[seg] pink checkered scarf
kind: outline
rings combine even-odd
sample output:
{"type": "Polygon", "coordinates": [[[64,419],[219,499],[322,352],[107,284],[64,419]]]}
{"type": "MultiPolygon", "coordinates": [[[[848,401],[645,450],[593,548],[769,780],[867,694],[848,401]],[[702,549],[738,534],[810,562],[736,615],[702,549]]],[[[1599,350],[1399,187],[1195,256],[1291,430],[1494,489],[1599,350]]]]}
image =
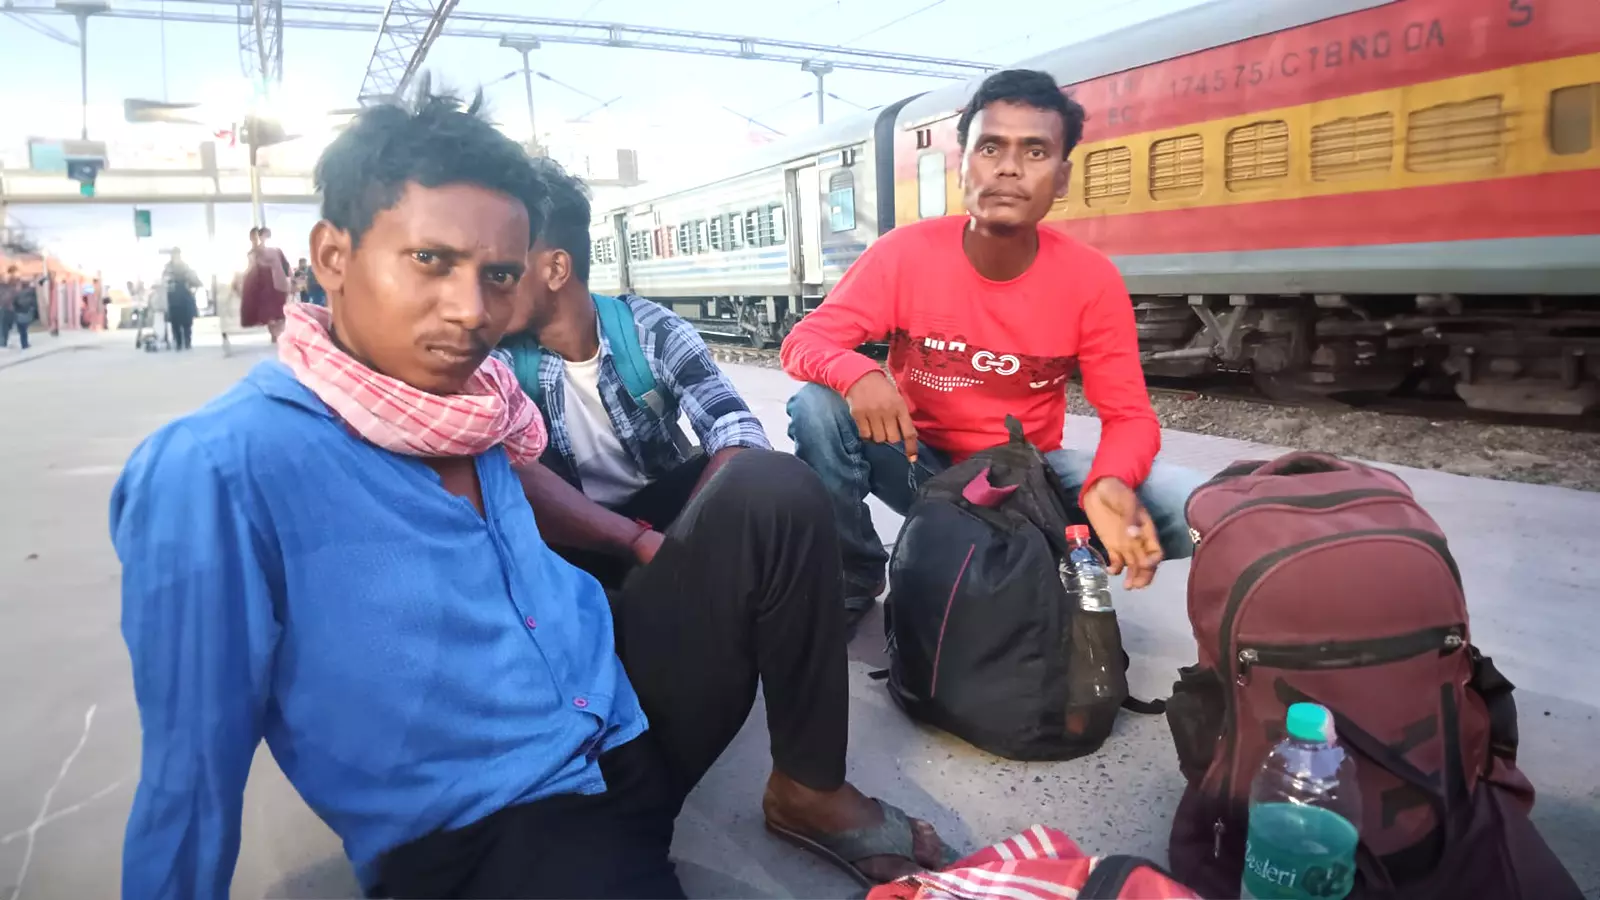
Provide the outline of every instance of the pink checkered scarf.
{"type": "Polygon", "coordinates": [[[475,456],[503,443],[513,465],[536,461],[546,447],[547,435],[541,414],[505,364],[491,357],[472,375],[462,393],[445,396],[429,393],[377,372],[356,361],[334,343],[329,333],[331,318],[327,309],[307,304],[293,304],[286,309],[286,323],[277,343],[279,359],[353,430],[368,442],[397,453],[422,457],[475,456]]]}

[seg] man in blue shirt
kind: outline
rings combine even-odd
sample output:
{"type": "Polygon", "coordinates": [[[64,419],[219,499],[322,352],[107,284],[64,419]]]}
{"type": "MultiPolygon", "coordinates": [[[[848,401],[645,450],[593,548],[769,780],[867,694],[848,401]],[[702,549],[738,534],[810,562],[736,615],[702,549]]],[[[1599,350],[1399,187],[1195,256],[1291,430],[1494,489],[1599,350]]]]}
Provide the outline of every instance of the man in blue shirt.
{"type": "MultiPolygon", "coordinates": [[[[537,402],[550,430],[550,445],[541,461],[596,504],[622,517],[666,530],[710,477],[740,451],[772,449],[761,423],[717,365],[703,339],[690,324],[664,306],[636,296],[619,296],[637,340],[636,346],[655,383],[655,406],[632,397],[621,373],[630,363],[627,346],[615,346],[600,326],[596,301],[588,286],[591,258],[591,206],[584,184],[550,159],[535,160],[547,189],[542,198],[541,229],[528,258],[529,269],[519,286],[519,303],[497,355],[511,365],[537,402]],[[677,420],[685,413],[700,443],[689,443],[677,420]]],[[[632,560],[557,545],[555,550],[611,587],[619,586],[632,560]]]]}
{"type": "Polygon", "coordinates": [[[665,535],[596,518],[580,493],[536,462],[543,426],[503,366],[486,358],[509,322],[545,190],[519,147],[451,98],[421,95],[414,108],[369,108],[327,149],[316,170],[324,217],[311,232],[311,261],[332,302],[328,310],[296,305],[276,352],[220,398],[160,429],[133,453],[111,497],[111,532],[123,569],[123,623],[143,732],[141,777],[123,848],[125,898],[226,898],[239,847],[244,782],[261,739],[303,799],[336,833],[372,897],[682,897],[667,851],[680,803],[740,728],[763,685],[774,761],[763,804],[771,828],[844,861],[858,877],[880,882],[948,858],[932,829],[864,796],[844,780],[847,692],[834,526],[821,487],[798,460],[765,451],[742,454],[711,480],[665,535]],[[597,583],[550,552],[539,532],[575,546],[628,549],[645,565],[610,602],[597,583]]]}

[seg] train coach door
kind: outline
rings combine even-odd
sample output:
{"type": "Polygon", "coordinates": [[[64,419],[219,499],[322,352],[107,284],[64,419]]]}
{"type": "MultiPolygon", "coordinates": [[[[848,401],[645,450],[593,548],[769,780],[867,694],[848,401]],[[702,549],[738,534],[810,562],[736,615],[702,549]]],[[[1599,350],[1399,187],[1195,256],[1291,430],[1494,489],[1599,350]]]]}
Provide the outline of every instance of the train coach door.
{"type": "Polygon", "coordinates": [[[616,260],[618,268],[618,282],[621,293],[632,293],[631,278],[632,247],[629,238],[626,213],[618,212],[612,218],[612,232],[616,250],[616,260]]]}
{"type": "Polygon", "coordinates": [[[789,256],[793,295],[798,297],[819,293],[823,282],[820,221],[821,210],[819,172],[815,164],[807,164],[787,171],[785,214],[790,235],[789,256]]]}

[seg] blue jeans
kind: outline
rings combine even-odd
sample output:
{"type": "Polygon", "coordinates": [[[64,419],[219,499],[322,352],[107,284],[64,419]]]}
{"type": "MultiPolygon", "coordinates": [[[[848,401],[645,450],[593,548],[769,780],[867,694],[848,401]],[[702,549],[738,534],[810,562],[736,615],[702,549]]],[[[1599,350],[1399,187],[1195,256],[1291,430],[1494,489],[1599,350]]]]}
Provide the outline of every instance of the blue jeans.
{"type": "MultiPolygon", "coordinates": [[[[903,444],[885,444],[862,440],[844,398],[827,387],[807,383],[788,401],[789,435],[795,443],[795,454],[818,474],[830,493],[840,536],[846,598],[874,597],[881,587],[888,555],[874,528],[865,500],[868,493],[876,496],[898,514],[905,515],[920,484],[950,466],[949,456],[921,441],[915,466],[908,462],[903,444]]],[[[1205,479],[1197,473],[1158,461],[1136,493],[1153,519],[1166,560],[1190,557],[1194,549],[1183,511],[1187,498],[1205,479]]],[[[1092,453],[1060,448],[1045,455],[1047,461],[1074,498],[1090,472],[1092,453]]]]}

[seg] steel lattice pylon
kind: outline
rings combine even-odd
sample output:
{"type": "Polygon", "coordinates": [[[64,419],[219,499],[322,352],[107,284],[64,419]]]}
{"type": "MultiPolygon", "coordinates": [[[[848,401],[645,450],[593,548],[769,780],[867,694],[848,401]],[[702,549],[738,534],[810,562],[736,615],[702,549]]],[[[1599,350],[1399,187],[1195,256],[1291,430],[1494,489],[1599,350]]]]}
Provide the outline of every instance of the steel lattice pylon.
{"type": "Polygon", "coordinates": [[[252,80],[258,95],[263,94],[281,82],[283,63],[283,31],[282,0],[237,0],[237,15],[241,64],[244,74],[252,80]]]}
{"type": "Polygon", "coordinates": [[[358,96],[359,102],[364,106],[381,103],[400,95],[419,71],[431,46],[441,32],[445,21],[460,0],[389,0],[385,8],[372,54],[358,96]]]}

